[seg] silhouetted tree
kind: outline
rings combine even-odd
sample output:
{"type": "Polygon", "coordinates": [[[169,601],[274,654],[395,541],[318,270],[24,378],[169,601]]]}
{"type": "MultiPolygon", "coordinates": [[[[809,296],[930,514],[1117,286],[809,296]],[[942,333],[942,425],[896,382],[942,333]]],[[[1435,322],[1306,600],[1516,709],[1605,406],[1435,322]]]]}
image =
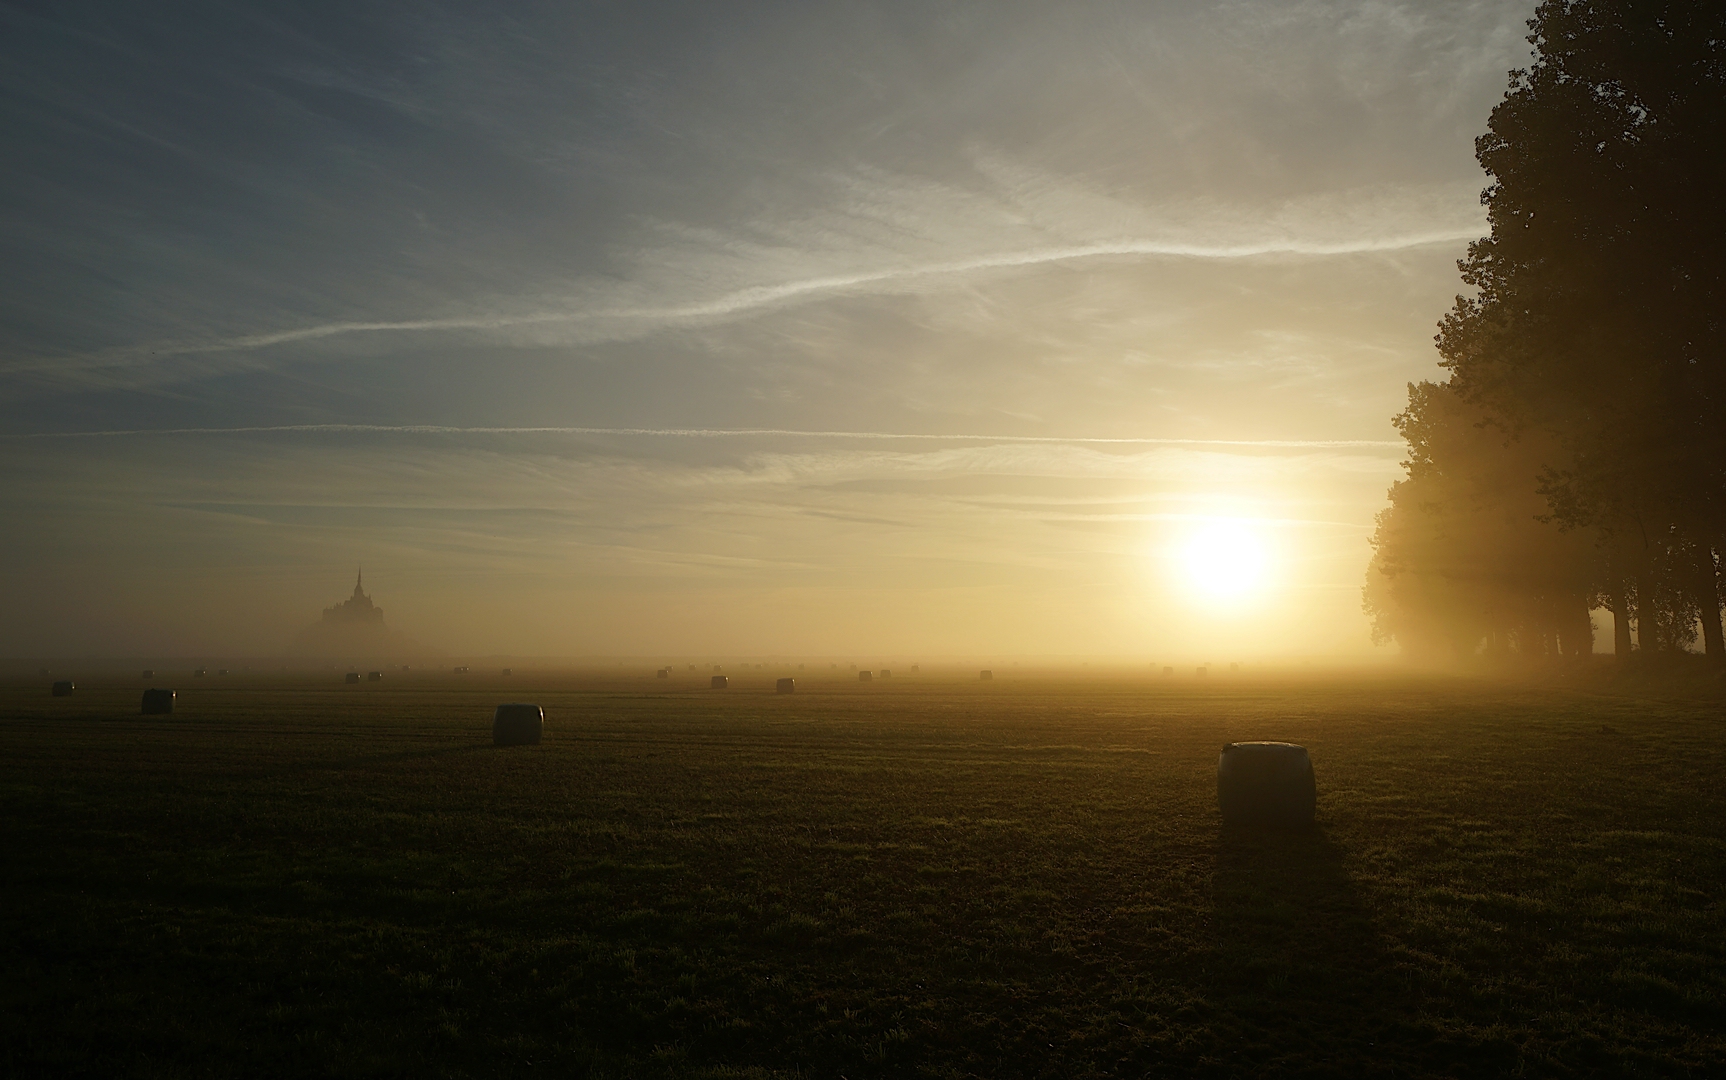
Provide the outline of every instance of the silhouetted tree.
{"type": "Polygon", "coordinates": [[[1711,658],[1726,656],[1720,621],[1719,558],[1726,532],[1726,246],[1726,28],[1726,5],[1647,0],[1546,0],[1529,24],[1537,62],[1516,73],[1475,149],[1492,182],[1483,194],[1492,234],[1473,244],[1459,267],[1476,296],[1458,299],[1436,339],[1455,395],[1476,408],[1503,433],[1542,455],[1535,489],[1553,522],[1586,535],[1605,555],[1596,582],[1599,600],[1615,612],[1615,645],[1627,652],[1632,610],[1642,651],[1681,647],[1692,641],[1697,617],[1711,658]]]}
{"type": "Polygon", "coordinates": [[[1480,653],[1526,659],[1588,657],[1594,644],[1590,614],[1604,558],[1589,534],[1541,520],[1545,506],[1536,483],[1553,450],[1539,435],[1517,439],[1481,423],[1482,411],[1462,400],[1452,386],[1425,382],[1409,386],[1409,406],[1394,422],[1409,444],[1408,477],[1391,488],[1389,507],[1379,514],[1362,606],[1373,618],[1375,641],[1398,641],[1410,655],[1429,660],[1452,660],[1480,653]]]}

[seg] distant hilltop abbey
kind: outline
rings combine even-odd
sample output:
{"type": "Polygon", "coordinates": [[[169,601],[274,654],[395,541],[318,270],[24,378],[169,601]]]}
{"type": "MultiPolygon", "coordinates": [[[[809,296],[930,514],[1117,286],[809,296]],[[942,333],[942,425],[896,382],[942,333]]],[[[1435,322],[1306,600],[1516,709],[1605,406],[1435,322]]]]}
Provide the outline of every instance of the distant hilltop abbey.
{"type": "Polygon", "coordinates": [[[345,601],[324,609],[320,620],[303,629],[295,643],[294,652],[325,657],[348,658],[391,656],[425,652],[424,648],[384,624],[384,613],[363,590],[363,568],[357,576],[352,595],[345,601]]]}
{"type": "Polygon", "coordinates": [[[324,609],[321,621],[325,624],[335,624],[347,627],[375,627],[384,630],[384,613],[382,607],[377,607],[363,589],[363,567],[357,573],[353,593],[346,601],[324,609]]]}

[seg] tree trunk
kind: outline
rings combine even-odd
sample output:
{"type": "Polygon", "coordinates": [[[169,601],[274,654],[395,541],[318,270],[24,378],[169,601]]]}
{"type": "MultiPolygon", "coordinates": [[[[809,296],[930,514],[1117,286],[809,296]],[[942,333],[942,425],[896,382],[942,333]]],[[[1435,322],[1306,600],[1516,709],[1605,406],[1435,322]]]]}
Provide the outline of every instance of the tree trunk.
{"type": "Polygon", "coordinates": [[[1659,649],[1657,615],[1655,609],[1655,590],[1653,586],[1653,571],[1645,539],[1638,566],[1636,623],[1637,627],[1637,648],[1648,659],[1659,649]]]}
{"type": "Polygon", "coordinates": [[[1566,651],[1575,663],[1585,665],[1591,661],[1594,645],[1594,630],[1591,618],[1588,597],[1579,594],[1569,598],[1570,613],[1569,624],[1572,629],[1570,637],[1566,642],[1566,651]]]}
{"type": "Polygon", "coordinates": [[[1622,666],[1631,660],[1632,645],[1631,632],[1631,621],[1623,578],[1615,570],[1611,576],[1611,601],[1614,618],[1614,655],[1618,664],[1622,666]]]}
{"type": "Polygon", "coordinates": [[[1717,572],[1713,552],[1707,544],[1698,545],[1696,561],[1698,597],[1706,654],[1711,663],[1719,665],[1726,660],[1726,642],[1723,637],[1717,572]]]}

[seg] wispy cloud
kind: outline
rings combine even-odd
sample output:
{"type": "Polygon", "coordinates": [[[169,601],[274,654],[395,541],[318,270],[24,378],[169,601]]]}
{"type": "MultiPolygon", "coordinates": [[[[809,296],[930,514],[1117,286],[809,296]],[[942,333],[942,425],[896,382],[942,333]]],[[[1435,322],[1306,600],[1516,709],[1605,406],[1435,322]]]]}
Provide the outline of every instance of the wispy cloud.
{"type": "Polygon", "coordinates": [[[204,340],[169,340],[4,364],[3,372],[67,375],[91,369],[155,366],[178,358],[239,354],[348,336],[532,333],[544,344],[624,341],[691,324],[713,323],[856,293],[903,292],[964,281],[974,275],[1092,261],[1239,261],[1277,257],[1312,259],[1392,252],[1475,239],[1485,229],[1471,182],[1329,193],[1257,208],[1210,204],[1133,205],[1066,178],[979,159],[980,190],[869,171],[835,180],[836,204],[790,221],[760,221],[728,234],[663,224],[626,258],[633,268],[621,284],[578,283],[566,298],[494,302],[494,310],[414,319],[348,319],[204,340]],[[666,305],[631,301],[649,297],[693,297],[666,305]]]}
{"type": "Polygon", "coordinates": [[[1404,449],[1404,442],[1391,440],[1295,439],[1238,440],[1178,438],[994,435],[971,433],[922,434],[866,431],[820,431],[758,428],[750,429],[652,428],[547,426],[527,427],[495,427],[428,425],[308,424],[298,425],[101,430],[0,435],[0,439],[21,440],[89,439],[158,436],[199,436],[302,433],[306,434],[553,435],[687,438],[700,439],[767,437],[810,439],[1052,444],[1074,444],[1312,449],[1365,448],[1404,449]]]}

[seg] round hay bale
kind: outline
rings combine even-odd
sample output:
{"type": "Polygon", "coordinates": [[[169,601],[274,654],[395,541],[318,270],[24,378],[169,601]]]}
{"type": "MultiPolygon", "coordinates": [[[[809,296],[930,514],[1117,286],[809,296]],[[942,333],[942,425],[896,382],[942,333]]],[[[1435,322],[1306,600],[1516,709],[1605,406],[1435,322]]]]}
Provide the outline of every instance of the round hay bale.
{"type": "Polygon", "coordinates": [[[871,682],[873,678],[873,673],[868,670],[861,670],[858,672],[859,682],[871,682]]]}
{"type": "Polygon", "coordinates": [[[980,681],[991,681],[993,678],[992,670],[984,669],[979,672],[979,677],[980,681]]]}
{"type": "Polygon", "coordinates": [[[51,695],[57,697],[69,696],[75,691],[75,686],[73,682],[69,680],[61,680],[53,683],[51,689],[51,695]]]}
{"type": "Polygon", "coordinates": [[[1308,751],[1302,746],[1284,742],[1243,742],[1223,746],[1218,765],[1218,800],[1224,823],[1299,827],[1313,824],[1316,805],[1316,784],[1308,751]]]}
{"type": "Polygon", "coordinates": [[[493,733],[495,746],[536,745],[542,741],[544,725],[543,711],[539,705],[528,703],[507,703],[498,705],[494,713],[493,733]]]}
{"type": "Polygon", "coordinates": [[[728,687],[728,676],[724,675],[712,675],[710,683],[710,689],[724,689],[728,687]]]}
{"type": "Polygon", "coordinates": [[[151,688],[143,692],[141,703],[141,714],[146,715],[160,715],[171,714],[174,709],[176,693],[173,689],[161,689],[151,688]]]}
{"type": "Polygon", "coordinates": [[[789,694],[795,692],[795,678],[781,678],[776,681],[776,693],[781,694],[789,694]]]}

